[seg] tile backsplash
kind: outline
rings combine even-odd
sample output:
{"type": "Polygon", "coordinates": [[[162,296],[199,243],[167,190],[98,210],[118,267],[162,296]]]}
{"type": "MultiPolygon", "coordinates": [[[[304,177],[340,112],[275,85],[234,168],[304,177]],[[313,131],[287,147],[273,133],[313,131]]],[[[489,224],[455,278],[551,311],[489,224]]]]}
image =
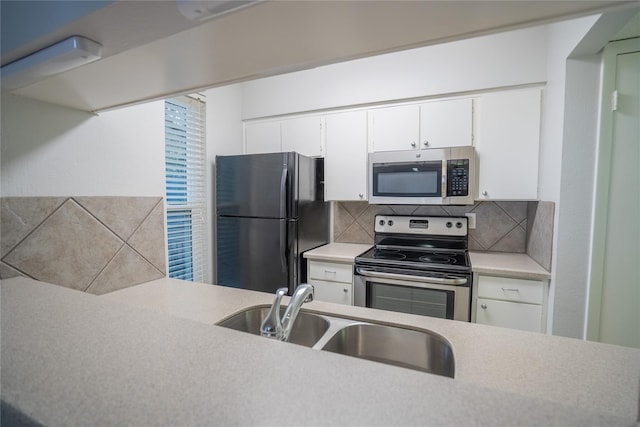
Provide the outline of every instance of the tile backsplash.
{"type": "Polygon", "coordinates": [[[163,277],[166,271],[164,224],[164,205],[162,197],[7,197],[0,199],[0,278],[4,279],[20,275],[90,293],[101,294],[163,277]]]}
{"type": "Polygon", "coordinates": [[[473,205],[463,206],[424,206],[402,205],[371,205],[366,202],[333,202],[333,238],[335,242],[372,244],[374,233],[374,217],[379,214],[396,215],[457,216],[472,212],[476,214],[476,228],[469,230],[469,250],[526,253],[549,271],[551,264],[554,202],[508,202],[479,202],[473,205]]]}

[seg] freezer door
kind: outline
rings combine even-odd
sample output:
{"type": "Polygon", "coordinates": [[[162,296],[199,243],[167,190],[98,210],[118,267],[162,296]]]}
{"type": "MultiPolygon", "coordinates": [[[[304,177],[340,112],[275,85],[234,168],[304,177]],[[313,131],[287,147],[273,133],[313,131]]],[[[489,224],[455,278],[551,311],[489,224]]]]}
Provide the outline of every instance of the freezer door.
{"type": "Polygon", "coordinates": [[[233,217],[219,217],[217,219],[217,264],[216,268],[217,276],[216,284],[233,287],[273,293],[280,287],[294,288],[298,281],[297,246],[296,236],[297,230],[297,221],[276,219],[233,217]]]}
{"type": "Polygon", "coordinates": [[[216,156],[216,207],[218,215],[231,216],[275,218],[293,218],[297,217],[295,198],[296,190],[296,153],[270,153],[262,154],[227,156],[216,156]]]}

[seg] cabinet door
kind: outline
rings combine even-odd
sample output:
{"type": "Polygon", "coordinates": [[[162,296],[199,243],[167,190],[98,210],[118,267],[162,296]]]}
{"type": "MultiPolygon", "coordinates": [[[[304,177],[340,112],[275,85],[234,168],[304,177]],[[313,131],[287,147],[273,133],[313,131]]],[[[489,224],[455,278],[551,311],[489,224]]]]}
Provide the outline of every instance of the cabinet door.
{"type": "Polygon", "coordinates": [[[348,283],[353,283],[353,264],[340,263],[317,261],[309,261],[308,265],[309,269],[309,277],[312,279],[317,279],[323,281],[328,281],[348,283]]]}
{"type": "Polygon", "coordinates": [[[541,109],[541,89],[518,90],[482,95],[479,101],[478,130],[475,143],[478,160],[479,183],[477,200],[533,200],[537,199],[541,109]]]}
{"type": "Polygon", "coordinates": [[[476,323],[477,323],[529,331],[538,332],[542,332],[542,306],[538,305],[517,303],[478,298],[476,309],[476,323]]]}
{"type": "Polygon", "coordinates": [[[458,146],[468,146],[472,145],[472,99],[461,99],[430,102],[420,105],[420,142],[421,148],[438,148],[458,146]]]}
{"type": "Polygon", "coordinates": [[[537,304],[543,304],[544,300],[544,289],[545,283],[541,281],[489,276],[478,276],[478,282],[477,295],[480,297],[526,303],[537,304]]]}
{"type": "Polygon", "coordinates": [[[373,144],[373,151],[383,151],[406,150],[419,148],[419,105],[389,107],[370,110],[371,117],[371,137],[373,144]]]}
{"type": "Polygon", "coordinates": [[[367,114],[365,110],[327,115],[325,119],[326,133],[325,173],[325,200],[342,201],[367,200],[367,114]]]}
{"type": "Polygon", "coordinates": [[[284,120],[281,123],[281,148],[283,152],[294,151],[306,156],[317,157],[323,156],[321,132],[321,116],[314,117],[303,117],[284,120]]]}
{"type": "Polygon", "coordinates": [[[310,280],[310,282],[314,287],[314,300],[335,303],[349,305],[353,305],[353,285],[349,283],[328,282],[317,280],[310,280]]]}
{"type": "Polygon", "coordinates": [[[280,122],[277,121],[269,122],[245,123],[245,154],[252,154],[278,152],[281,152],[281,135],[280,122]]]}

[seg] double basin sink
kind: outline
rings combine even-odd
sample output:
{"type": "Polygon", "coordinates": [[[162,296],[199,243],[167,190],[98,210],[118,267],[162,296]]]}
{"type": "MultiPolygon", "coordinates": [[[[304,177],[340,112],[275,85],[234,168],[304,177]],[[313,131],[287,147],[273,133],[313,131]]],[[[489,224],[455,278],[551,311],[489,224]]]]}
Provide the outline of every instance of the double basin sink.
{"type": "MultiPolygon", "coordinates": [[[[325,351],[346,355],[453,378],[455,371],[455,361],[450,343],[442,337],[430,331],[418,329],[412,329],[401,326],[368,322],[322,314],[300,311],[295,321],[289,338],[289,342],[325,351]]],[[[270,306],[255,306],[242,311],[217,323],[217,325],[244,332],[259,335],[262,322],[269,312],[270,306]]]]}

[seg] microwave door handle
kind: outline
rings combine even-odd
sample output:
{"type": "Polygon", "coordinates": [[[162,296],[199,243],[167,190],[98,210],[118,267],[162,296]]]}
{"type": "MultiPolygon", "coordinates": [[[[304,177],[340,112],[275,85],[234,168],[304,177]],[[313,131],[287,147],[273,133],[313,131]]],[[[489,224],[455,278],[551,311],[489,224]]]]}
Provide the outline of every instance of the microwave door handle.
{"type": "Polygon", "coordinates": [[[359,267],[355,269],[357,273],[363,276],[375,278],[386,279],[409,280],[409,281],[428,282],[446,285],[463,285],[467,284],[467,278],[446,278],[432,277],[408,275],[399,274],[393,273],[377,272],[360,268],[359,267]]]}
{"type": "Polygon", "coordinates": [[[448,193],[447,184],[447,183],[448,161],[446,159],[442,161],[442,174],[441,193],[441,197],[444,198],[448,196],[447,191],[448,193]]]}

